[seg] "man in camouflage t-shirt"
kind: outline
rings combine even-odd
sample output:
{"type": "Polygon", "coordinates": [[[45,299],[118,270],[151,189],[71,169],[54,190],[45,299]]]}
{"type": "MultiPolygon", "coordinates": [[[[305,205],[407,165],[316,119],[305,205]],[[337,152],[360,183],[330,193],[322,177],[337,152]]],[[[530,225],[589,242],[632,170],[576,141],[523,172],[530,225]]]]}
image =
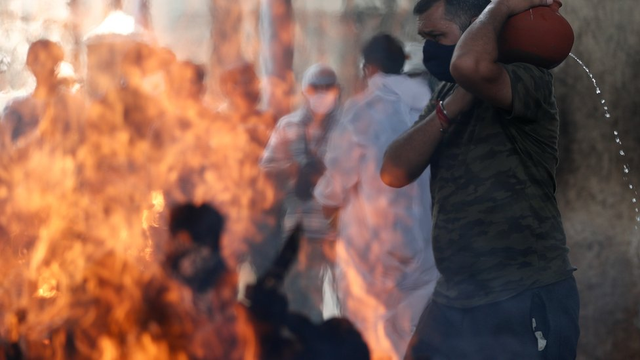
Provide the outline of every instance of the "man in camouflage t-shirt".
{"type": "Polygon", "coordinates": [[[424,63],[431,73],[443,82],[416,124],[392,143],[387,151],[381,174],[383,181],[394,188],[404,186],[418,177],[427,166],[431,164],[433,211],[433,245],[437,266],[442,276],[435,289],[433,300],[423,314],[407,356],[415,359],[575,359],[579,329],[578,325],[579,299],[560,215],[555,197],[555,170],[558,160],[557,146],[559,119],[553,88],[553,77],[548,70],[522,63],[502,64],[498,61],[497,38],[506,18],[535,6],[548,5],[547,0],[420,0],[415,8],[420,35],[425,38],[424,63]]]}

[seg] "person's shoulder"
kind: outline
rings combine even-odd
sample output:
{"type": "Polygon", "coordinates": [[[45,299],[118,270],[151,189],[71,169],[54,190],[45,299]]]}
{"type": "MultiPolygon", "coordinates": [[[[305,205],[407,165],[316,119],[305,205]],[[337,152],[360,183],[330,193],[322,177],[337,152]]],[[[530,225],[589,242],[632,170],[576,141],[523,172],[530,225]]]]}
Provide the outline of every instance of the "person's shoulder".
{"type": "Polygon", "coordinates": [[[2,110],[1,117],[6,120],[7,117],[13,117],[17,116],[20,117],[27,113],[31,112],[36,106],[34,99],[29,95],[22,95],[24,96],[19,96],[12,99],[7,102],[2,110]]]}
{"type": "Polygon", "coordinates": [[[531,64],[523,62],[514,62],[512,63],[503,63],[502,66],[506,68],[509,68],[522,71],[539,72],[551,72],[548,69],[531,64]]]}
{"type": "Polygon", "coordinates": [[[29,95],[24,95],[13,98],[6,102],[4,109],[17,109],[21,108],[25,106],[29,106],[34,102],[31,96],[29,95]]]}
{"type": "Polygon", "coordinates": [[[346,102],[344,106],[343,115],[346,115],[366,111],[370,111],[373,105],[385,100],[386,100],[381,94],[375,91],[367,90],[363,92],[355,95],[346,102]]]}
{"type": "Polygon", "coordinates": [[[550,70],[530,64],[526,63],[519,62],[517,63],[503,64],[503,66],[509,75],[512,80],[533,79],[545,81],[553,81],[553,76],[550,70]]]}
{"type": "Polygon", "coordinates": [[[301,125],[303,118],[303,110],[299,109],[283,116],[277,121],[276,126],[281,128],[290,127],[297,127],[301,125]]]}
{"type": "Polygon", "coordinates": [[[371,99],[371,95],[366,93],[360,93],[355,95],[346,101],[342,109],[342,113],[343,117],[360,109],[364,107],[371,99]]]}
{"type": "Polygon", "coordinates": [[[341,131],[348,131],[357,126],[358,123],[362,123],[363,119],[370,117],[369,113],[375,101],[375,94],[366,93],[362,93],[354,96],[346,102],[343,108],[341,117],[340,118],[340,127],[341,131]]]}
{"type": "Polygon", "coordinates": [[[392,125],[402,123],[395,121],[388,121],[391,114],[395,108],[394,104],[389,103],[395,100],[377,92],[371,91],[357,96],[349,100],[345,105],[343,114],[340,120],[340,130],[336,131],[344,142],[350,138],[359,143],[371,143],[371,139],[375,138],[376,134],[387,129],[392,125]]]}
{"type": "Polygon", "coordinates": [[[547,69],[526,63],[512,63],[503,65],[509,77],[512,91],[515,103],[522,103],[529,107],[537,106],[531,100],[532,98],[540,100],[550,104],[555,101],[554,92],[554,80],[551,71],[547,69]]]}
{"type": "Polygon", "coordinates": [[[277,122],[272,132],[273,135],[276,136],[282,140],[287,139],[291,140],[299,136],[304,130],[304,113],[302,109],[299,109],[280,118],[277,122]]]}

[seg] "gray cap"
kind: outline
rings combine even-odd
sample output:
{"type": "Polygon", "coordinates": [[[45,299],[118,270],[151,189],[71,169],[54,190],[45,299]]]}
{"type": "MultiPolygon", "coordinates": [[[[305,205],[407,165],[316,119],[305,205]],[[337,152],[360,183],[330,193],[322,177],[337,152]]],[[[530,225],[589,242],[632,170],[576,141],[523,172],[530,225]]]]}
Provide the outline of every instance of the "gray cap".
{"type": "Polygon", "coordinates": [[[323,64],[314,64],[306,70],[303,76],[302,83],[302,88],[304,89],[310,86],[320,86],[337,85],[337,76],[334,70],[328,66],[323,64]]]}

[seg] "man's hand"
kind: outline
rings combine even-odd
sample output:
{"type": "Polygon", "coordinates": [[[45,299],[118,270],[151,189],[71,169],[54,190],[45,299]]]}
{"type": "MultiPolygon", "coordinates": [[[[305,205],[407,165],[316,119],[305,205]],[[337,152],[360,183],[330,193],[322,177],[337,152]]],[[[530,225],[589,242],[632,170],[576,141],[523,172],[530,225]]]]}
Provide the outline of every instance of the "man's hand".
{"type": "Polygon", "coordinates": [[[554,0],[492,0],[496,5],[501,4],[499,5],[505,6],[508,11],[509,16],[515,15],[530,9],[531,8],[539,6],[548,6],[552,4],[554,0]]]}

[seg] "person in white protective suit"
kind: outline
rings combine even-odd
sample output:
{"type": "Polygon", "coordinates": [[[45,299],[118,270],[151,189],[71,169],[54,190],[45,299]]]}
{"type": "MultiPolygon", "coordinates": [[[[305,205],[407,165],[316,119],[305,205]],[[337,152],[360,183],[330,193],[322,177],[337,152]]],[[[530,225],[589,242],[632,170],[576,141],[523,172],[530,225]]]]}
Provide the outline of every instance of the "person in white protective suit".
{"type": "Polygon", "coordinates": [[[363,49],[363,70],[369,84],[365,92],[350,100],[345,106],[343,115],[331,137],[325,159],[326,171],[314,190],[314,196],[323,206],[325,215],[338,230],[338,240],[336,244],[336,285],[341,314],[351,320],[362,333],[372,352],[372,358],[402,359],[420,315],[430,298],[439,275],[436,269],[431,246],[431,207],[428,170],[413,184],[401,189],[390,188],[381,181],[379,174],[385,150],[392,140],[411,126],[417,119],[430,97],[430,89],[422,82],[416,82],[401,73],[406,57],[401,43],[390,35],[380,34],[371,39],[363,49]]]}

